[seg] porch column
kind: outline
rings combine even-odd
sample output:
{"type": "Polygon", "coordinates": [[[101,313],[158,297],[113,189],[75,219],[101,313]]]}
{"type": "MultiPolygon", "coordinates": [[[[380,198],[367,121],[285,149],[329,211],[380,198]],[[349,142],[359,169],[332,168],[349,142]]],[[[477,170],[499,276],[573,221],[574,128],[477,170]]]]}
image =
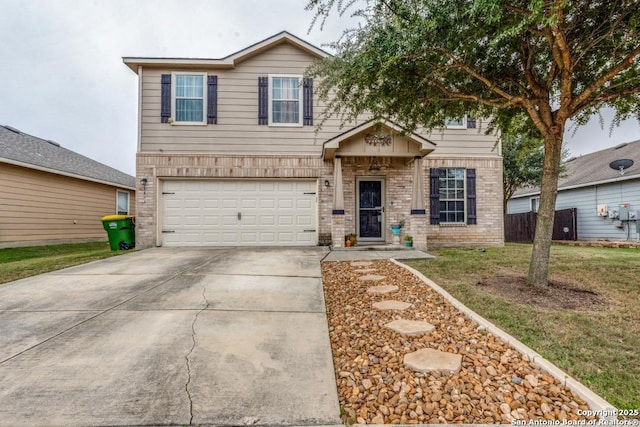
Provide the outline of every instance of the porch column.
{"type": "Polygon", "coordinates": [[[336,155],[334,159],[334,180],[333,203],[333,209],[332,213],[335,215],[344,215],[344,201],[342,171],[341,164],[341,160],[340,156],[336,155]]]}
{"type": "Polygon", "coordinates": [[[341,160],[340,156],[336,155],[334,159],[334,172],[333,195],[332,222],[331,226],[332,242],[333,247],[345,247],[345,228],[344,205],[344,197],[341,160]]]}
{"type": "Polygon", "coordinates": [[[422,159],[420,156],[415,156],[414,162],[413,180],[409,232],[412,235],[415,248],[421,250],[427,250],[427,225],[426,212],[424,202],[422,159]]]}
{"type": "Polygon", "coordinates": [[[411,214],[424,214],[426,213],[424,205],[423,186],[422,160],[420,156],[416,156],[414,159],[413,184],[412,187],[411,210],[411,214]]]}

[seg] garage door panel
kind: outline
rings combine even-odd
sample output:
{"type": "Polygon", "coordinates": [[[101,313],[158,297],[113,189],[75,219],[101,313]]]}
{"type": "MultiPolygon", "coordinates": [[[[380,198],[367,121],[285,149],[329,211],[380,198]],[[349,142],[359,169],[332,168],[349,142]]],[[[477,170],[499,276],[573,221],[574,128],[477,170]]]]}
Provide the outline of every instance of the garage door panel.
{"type": "Polygon", "coordinates": [[[273,215],[260,215],[259,220],[259,225],[262,226],[271,226],[276,225],[276,217],[273,215]]]}
{"type": "Polygon", "coordinates": [[[222,207],[225,208],[238,208],[239,204],[240,201],[236,199],[233,199],[225,197],[226,198],[222,199],[222,207]]]}
{"type": "Polygon", "coordinates": [[[237,216],[235,215],[224,215],[226,216],[222,216],[222,225],[227,226],[236,226],[238,221],[237,216]]]}
{"type": "Polygon", "coordinates": [[[262,245],[312,245],[316,243],[316,182],[295,180],[281,181],[184,180],[163,182],[163,230],[173,233],[162,233],[163,244],[169,246],[262,245]]]}
{"type": "Polygon", "coordinates": [[[302,226],[309,226],[309,227],[313,225],[312,222],[312,217],[310,216],[309,216],[300,215],[296,216],[296,224],[302,226]]]}
{"type": "Polygon", "coordinates": [[[257,224],[257,216],[253,215],[242,215],[242,217],[240,221],[238,221],[238,226],[242,228],[249,227],[255,227],[257,224]]]}

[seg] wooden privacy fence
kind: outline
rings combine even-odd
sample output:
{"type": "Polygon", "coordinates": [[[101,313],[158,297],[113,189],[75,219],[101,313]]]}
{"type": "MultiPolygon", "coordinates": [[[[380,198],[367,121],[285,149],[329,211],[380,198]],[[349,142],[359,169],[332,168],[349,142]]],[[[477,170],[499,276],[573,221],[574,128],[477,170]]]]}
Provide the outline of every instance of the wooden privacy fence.
{"type": "MultiPolygon", "coordinates": [[[[535,233],[536,219],[537,215],[534,211],[516,214],[507,214],[505,222],[505,240],[508,242],[533,242],[535,233]]],[[[577,240],[577,231],[576,208],[569,208],[555,211],[553,235],[552,240],[577,240]]]]}

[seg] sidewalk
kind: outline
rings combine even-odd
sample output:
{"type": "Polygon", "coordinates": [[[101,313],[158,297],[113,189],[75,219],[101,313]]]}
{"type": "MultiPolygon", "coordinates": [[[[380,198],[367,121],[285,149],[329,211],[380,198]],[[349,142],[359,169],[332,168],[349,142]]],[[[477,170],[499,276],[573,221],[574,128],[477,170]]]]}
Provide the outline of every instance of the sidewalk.
{"type": "Polygon", "coordinates": [[[374,246],[359,246],[348,248],[332,248],[331,252],[322,261],[346,261],[369,260],[391,259],[404,260],[413,260],[434,258],[435,257],[419,250],[395,245],[378,245],[374,246]]]}

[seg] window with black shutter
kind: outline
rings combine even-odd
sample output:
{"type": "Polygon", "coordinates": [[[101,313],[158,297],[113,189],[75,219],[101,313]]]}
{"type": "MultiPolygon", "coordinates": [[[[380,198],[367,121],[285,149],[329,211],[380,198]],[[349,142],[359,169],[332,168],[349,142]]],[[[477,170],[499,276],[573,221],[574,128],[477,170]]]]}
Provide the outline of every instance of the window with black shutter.
{"type": "Polygon", "coordinates": [[[475,169],[452,168],[430,168],[430,224],[434,225],[443,224],[465,224],[472,225],[477,224],[476,199],[476,173],[475,169]]]}
{"type": "Polygon", "coordinates": [[[217,91],[218,81],[217,76],[208,76],[207,81],[207,124],[217,124],[217,91]]]}
{"type": "Polygon", "coordinates": [[[171,74],[162,74],[161,77],[161,123],[168,123],[171,116],[171,84],[172,78],[171,74]]]}
{"type": "Polygon", "coordinates": [[[258,124],[262,125],[290,127],[313,125],[313,79],[294,75],[270,75],[258,78],[258,124]]]}

